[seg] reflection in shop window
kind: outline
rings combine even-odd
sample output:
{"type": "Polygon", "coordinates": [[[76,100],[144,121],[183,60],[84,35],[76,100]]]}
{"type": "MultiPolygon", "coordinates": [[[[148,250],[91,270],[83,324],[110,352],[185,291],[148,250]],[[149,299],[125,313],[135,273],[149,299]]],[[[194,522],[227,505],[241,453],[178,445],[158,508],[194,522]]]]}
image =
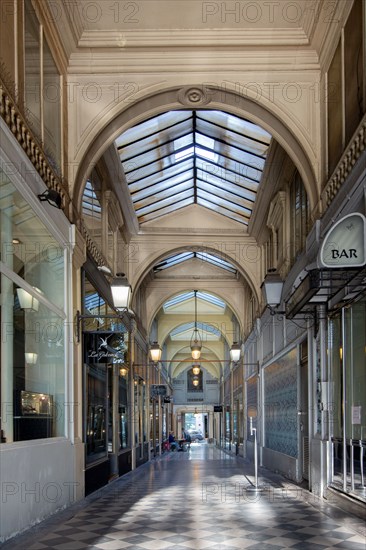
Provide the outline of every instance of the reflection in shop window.
{"type": "Polygon", "coordinates": [[[0,374],[1,396],[1,410],[6,410],[1,419],[1,442],[8,442],[60,436],[65,436],[65,350],[64,275],[65,271],[64,250],[52,236],[27,203],[2,171],[0,171],[0,194],[3,199],[0,205],[1,245],[0,283],[2,332],[0,374]]]}

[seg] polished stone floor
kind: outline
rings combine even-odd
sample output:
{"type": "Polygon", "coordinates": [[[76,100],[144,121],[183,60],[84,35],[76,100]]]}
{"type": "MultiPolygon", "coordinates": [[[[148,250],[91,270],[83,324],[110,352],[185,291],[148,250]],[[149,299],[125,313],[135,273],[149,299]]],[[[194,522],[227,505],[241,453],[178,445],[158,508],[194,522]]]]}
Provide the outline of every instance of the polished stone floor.
{"type": "Polygon", "coordinates": [[[263,550],[276,549],[327,550],[331,549],[366,550],[366,531],[364,522],[327,502],[321,502],[309,492],[266,470],[260,470],[259,483],[260,492],[253,491],[253,467],[242,459],[230,455],[204,443],[195,443],[188,452],[167,453],[123,477],[69,508],[3,545],[3,549],[30,550],[54,549],[65,550],[92,549],[169,550],[209,549],[236,550],[240,549],[263,550]]]}

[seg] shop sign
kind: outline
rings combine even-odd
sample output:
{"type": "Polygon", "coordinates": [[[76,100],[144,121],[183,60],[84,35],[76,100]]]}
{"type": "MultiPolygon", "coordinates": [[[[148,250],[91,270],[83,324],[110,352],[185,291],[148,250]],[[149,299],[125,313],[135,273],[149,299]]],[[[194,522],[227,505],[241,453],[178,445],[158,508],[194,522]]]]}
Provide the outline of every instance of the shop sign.
{"type": "Polygon", "coordinates": [[[167,386],[165,385],[151,385],[150,388],[150,397],[153,398],[160,396],[165,397],[167,394],[167,386]]]}
{"type": "Polygon", "coordinates": [[[124,334],[113,332],[86,332],[84,335],[84,345],[85,363],[89,364],[94,363],[124,363],[125,359],[126,345],[124,341],[124,334]]]}
{"type": "Polygon", "coordinates": [[[359,267],[366,265],[366,219],[361,213],[353,213],[344,217],[335,224],[327,234],[321,246],[319,260],[322,267],[338,268],[359,267]]]}

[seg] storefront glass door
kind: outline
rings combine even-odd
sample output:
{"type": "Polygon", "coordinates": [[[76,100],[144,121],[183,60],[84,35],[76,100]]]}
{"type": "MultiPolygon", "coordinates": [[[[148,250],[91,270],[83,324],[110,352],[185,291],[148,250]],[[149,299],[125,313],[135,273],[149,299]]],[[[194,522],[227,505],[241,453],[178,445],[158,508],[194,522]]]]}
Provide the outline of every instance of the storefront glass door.
{"type": "Polygon", "coordinates": [[[331,441],[331,454],[330,461],[331,465],[330,480],[331,484],[344,492],[350,493],[366,501],[365,463],[366,457],[366,298],[349,307],[343,309],[341,314],[330,320],[329,329],[329,352],[331,387],[330,427],[331,441]]]}

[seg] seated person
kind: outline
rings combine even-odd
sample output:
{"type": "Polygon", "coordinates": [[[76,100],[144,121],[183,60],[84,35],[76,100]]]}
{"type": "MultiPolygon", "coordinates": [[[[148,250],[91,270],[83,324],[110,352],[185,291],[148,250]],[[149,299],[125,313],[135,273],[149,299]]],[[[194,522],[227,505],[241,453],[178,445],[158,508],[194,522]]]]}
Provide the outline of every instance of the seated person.
{"type": "Polygon", "coordinates": [[[173,432],[171,432],[170,431],[168,440],[169,442],[171,451],[172,450],[177,450],[178,448],[178,444],[175,440],[175,438],[173,432]]]}

